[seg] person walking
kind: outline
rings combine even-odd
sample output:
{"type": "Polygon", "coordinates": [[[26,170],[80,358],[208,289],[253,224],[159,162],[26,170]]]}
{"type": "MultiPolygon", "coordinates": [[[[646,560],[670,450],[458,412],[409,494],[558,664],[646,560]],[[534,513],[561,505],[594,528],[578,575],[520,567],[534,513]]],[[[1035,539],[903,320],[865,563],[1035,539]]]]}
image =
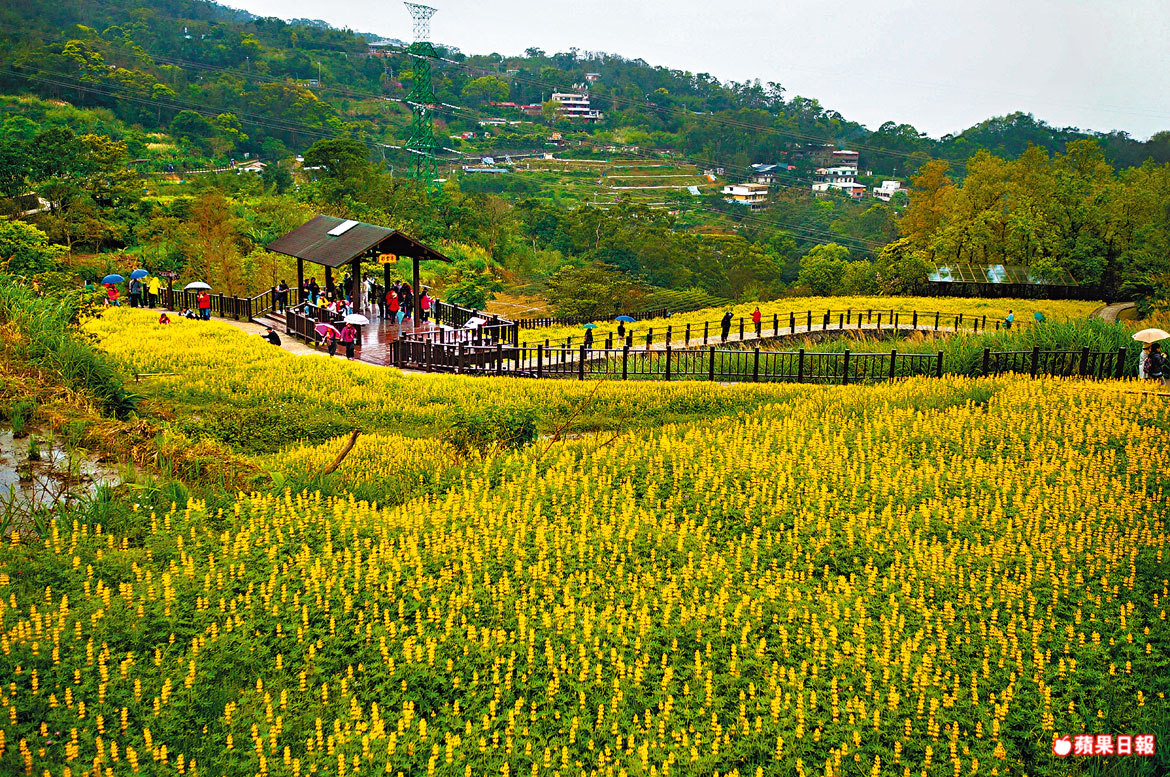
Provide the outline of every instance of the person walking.
{"type": "Polygon", "coordinates": [[[356,327],[352,323],[347,323],[343,329],[341,338],[345,347],[346,359],[353,360],[355,348],[356,343],[357,331],[356,327]]]}
{"type": "Polygon", "coordinates": [[[286,281],[281,279],[275,290],[275,298],[274,303],[278,311],[283,312],[288,307],[288,297],[290,289],[286,281]]]}
{"type": "Polygon", "coordinates": [[[583,344],[586,349],[592,349],[594,342],[594,336],[593,329],[586,329],[585,332],[583,344]]]}
{"type": "Polygon", "coordinates": [[[1160,343],[1155,343],[1150,346],[1150,352],[1146,364],[1146,372],[1149,378],[1156,380],[1164,387],[1170,385],[1170,381],[1166,375],[1166,363],[1167,359],[1166,354],[1162,351],[1160,343]]]}
{"type": "Polygon", "coordinates": [[[1139,380],[1143,380],[1147,378],[1146,369],[1147,363],[1151,349],[1151,344],[1145,344],[1139,354],[1137,370],[1137,376],[1139,380]]]}
{"type": "Polygon", "coordinates": [[[114,284],[106,284],[106,291],[107,297],[106,304],[107,306],[120,307],[119,292],[114,284]]]}
{"type": "Polygon", "coordinates": [[[332,329],[326,331],[325,336],[325,343],[330,357],[335,356],[337,349],[337,336],[332,329]]]}
{"type": "Polygon", "coordinates": [[[413,290],[409,284],[404,282],[402,286],[403,297],[400,301],[400,309],[403,314],[403,318],[407,320],[411,320],[413,316],[413,307],[414,297],[413,290]]]}
{"type": "Polygon", "coordinates": [[[421,321],[425,322],[428,321],[430,308],[431,308],[431,299],[427,291],[424,290],[419,300],[421,321]]]}
{"type": "Polygon", "coordinates": [[[757,304],[751,316],[753,322],[757,339],[761,338],[762,320],[762,314],[757,304]]]}
{"type": "Polygon", "coordinates": [[[210,320],[211,306],[211,299],[209,293],[206,291],[201,291],[197,297],[197,306],[199,310],[200,318],[205,321],[210,320]]]}
{"type": "Polygon", "coordinates": [[[618,321],[617,333],[619,340],[624,340],[626,334],[625,323],[624,321],[618,321]]]}
{"type": "Polygon", "coordinates": [[[721,321],[721,327],[722,341],[726,342],[728,339],[733,319],[733,313],[729,310],[725,312],[725,313],[721,321]]]}
{"type": "Polygon", "coordinates": [[[142,284],[140,280],[136,278],[132,278],[129,283],[130,305],[133,308],[137,308],[141,306],[142,300],[142,284]]]}
{"type": "Polygon", "coordinates": [[[157,276],[153,275],[148,277],[146,281],[147,301],[149,307],[154,308],[158,306],[161,287],[161,279],[157,276]]]}

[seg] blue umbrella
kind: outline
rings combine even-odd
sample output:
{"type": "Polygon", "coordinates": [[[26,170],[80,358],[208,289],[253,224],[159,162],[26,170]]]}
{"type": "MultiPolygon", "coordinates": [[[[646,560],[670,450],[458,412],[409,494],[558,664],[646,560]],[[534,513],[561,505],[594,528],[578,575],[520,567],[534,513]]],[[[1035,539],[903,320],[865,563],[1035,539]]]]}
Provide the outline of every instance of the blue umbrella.
{"type": "Polygon", "coordinates": [[[615,321],[629,323],[634,323],[635,319],[627,315],[621,315],[616,318],[615,321]]]}
{"type": "Polygon", "coordinates": [[[588,330],[591,329],[596,329],[598,325],[591,323],[587,323],[589,324],[585,324],[583,328],[588,330]]]}
{"type": "Polygon", "coordinates": [[[125,278],[119,274],[109,274],[103,278],[101,282],[103,285],[108,284],[116,284],[124,282],[125,278]]]}
{"type": "Polygon", "coordinates": [[[139,279],[147,277],[150,274],[147,270],[141,268],[133,270],[130,274],[130,279],[139,279]]]}

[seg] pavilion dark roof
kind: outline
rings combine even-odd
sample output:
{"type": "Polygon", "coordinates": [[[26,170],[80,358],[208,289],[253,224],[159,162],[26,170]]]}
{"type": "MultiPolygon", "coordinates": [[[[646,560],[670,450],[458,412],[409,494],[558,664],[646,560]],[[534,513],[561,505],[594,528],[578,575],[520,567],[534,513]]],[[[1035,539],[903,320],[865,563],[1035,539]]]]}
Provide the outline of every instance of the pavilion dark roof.
{"type": "Polygon", "coordinates": [[[416,257],[421,260],[451,261],[448,257],[422,244],[400,231],[360,222],[340,235],[328,235],[329,231],[343,223],[344,219],[323,215],[318,215],[306,223],[268,244],[268,250],[334,268],[342,266],[357,258],[380,253],[390,253],[402,256],[416,257]]]}

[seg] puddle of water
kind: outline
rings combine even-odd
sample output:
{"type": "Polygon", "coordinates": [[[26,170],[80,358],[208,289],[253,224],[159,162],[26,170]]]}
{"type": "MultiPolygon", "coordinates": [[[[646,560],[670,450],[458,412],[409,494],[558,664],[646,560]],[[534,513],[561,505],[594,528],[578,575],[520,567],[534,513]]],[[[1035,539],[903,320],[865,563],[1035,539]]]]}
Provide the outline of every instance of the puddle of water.
{"type": "Polygon", "coordinates": [[[0,524],[8,517],[10,523],[8,528],[26,534],[32,531],[30,515],[39,510],[53,509],[65,503],[95,494],[100,485],[116,485],[122,482],[117,470],[103,464],[79,451],[70,452],[50,435],[34,431],[28,437],[15,439],[11,429],[0,430],[0,514],[0,524]],[[37,455],[30,458],[34,440],[37,455]]]}

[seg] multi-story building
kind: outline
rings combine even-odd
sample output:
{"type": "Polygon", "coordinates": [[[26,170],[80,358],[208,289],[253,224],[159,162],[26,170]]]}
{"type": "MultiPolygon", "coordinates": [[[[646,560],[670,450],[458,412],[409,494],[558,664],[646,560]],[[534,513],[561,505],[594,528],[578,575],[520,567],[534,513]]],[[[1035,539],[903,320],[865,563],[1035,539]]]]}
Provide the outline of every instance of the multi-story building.
{"type": "Polygon", "coordinates": [[[565,93],[553,93],[550,99],[555,102],[559,103],[557,110],[558,118],[571,120],[598,121],[603,118],[603,114],[590,106],[590,99],[587,93],[581,92],[567,92],[565,93]]]}
{"type": "Polygon", "coordinates": [[[726,185],[721,192],[727,202],[745,205],[751,210],[759,210],[766,206],[769,190],[769,186],[759,183],[744,183],[733,185],[726,185]]]}
{"type": "Polygon", "coordinates": [[[812,191],[819,194],[833,190],[840,190],[855,200],[864,197],[867,188],[862,184],[856,182],[857,171],[855,167],[843,167],[816,168],[815,179],[811,187],[812,191]]]}

